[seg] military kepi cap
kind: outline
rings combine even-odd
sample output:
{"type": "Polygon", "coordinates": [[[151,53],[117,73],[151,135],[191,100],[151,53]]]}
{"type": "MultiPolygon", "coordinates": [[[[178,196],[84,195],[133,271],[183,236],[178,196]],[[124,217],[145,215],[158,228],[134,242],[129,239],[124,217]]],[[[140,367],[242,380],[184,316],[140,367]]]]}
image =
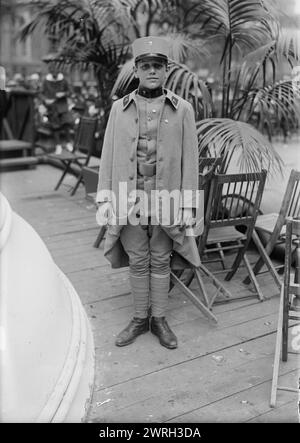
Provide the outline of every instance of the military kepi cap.
{"type": "Polygon", "coordinates": [[[161,37],[153,36],[149,36],[145,37],[139,38],[133,42],[132,46],[135,63],[141,60],[146,58],[150,58],[159,59],[165,62],[169,62],[168,61],[169,46],[167,40],[161,37]]]}

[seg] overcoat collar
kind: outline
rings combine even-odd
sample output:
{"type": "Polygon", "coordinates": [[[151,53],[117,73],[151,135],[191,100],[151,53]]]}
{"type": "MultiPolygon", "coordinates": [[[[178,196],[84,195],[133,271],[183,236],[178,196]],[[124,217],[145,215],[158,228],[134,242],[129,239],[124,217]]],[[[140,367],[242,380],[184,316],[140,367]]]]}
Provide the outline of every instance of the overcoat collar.
{"type": "MultiPolygon", "coordinates": [[[[166,98],[176,111],[178,109],[179,101],[178,97],[169,90],[164,88],[164,93],[166,98]]],[[[123,99],[123,111],[127,109],[127,108],[131,102],[136,100],[137,89],[128,94],[123,99]]]]}

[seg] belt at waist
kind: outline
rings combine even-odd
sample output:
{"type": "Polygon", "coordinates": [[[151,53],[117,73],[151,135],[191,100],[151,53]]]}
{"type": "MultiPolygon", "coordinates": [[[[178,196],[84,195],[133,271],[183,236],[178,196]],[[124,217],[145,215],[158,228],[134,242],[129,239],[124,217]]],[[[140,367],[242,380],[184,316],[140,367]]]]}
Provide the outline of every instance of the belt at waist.
{"type": "Polygon", "coordinates": [[[138,148],[147,148],[148,146],[148,141],[147,139],[143,139],[139,138],[138,143],[138,148]]]}
{"type": "Polygon", "coordinates": [[[138,163],[138,173],[143,176],[151,177],[155,175],[156,173],[156,164],[138,163]]]}

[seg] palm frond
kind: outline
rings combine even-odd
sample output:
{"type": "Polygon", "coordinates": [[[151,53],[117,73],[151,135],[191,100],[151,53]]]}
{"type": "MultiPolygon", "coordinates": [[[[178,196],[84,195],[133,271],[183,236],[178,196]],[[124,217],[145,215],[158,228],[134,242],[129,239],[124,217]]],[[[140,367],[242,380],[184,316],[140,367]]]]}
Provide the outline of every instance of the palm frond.
{"type": "Polygon", "coordinates": [[[169,57],[174,61],[178,63],[184,63],[188,58],[193,59],[203,57],[209,57],[209,52],[207,48],[206,43],[204,40],[197,38],[191,38],[191,36],[185,33],[169,33],[165,38],[169,43],[169,57]]]}
{"type": "Polygon", "coordinates": [[[278,35],[277,41],[276,48],[275,47],[277,57],[280,59],[283,57],[287,59],[291,66],[293,66],[300,61],[300,31],[295,29],[281,29],[278,35]]]}
{"type": "Polygon", "coordinates": [[[285,29],[279,28],[274,31],[274,35],[272,40],[247,54],[244,58],[244,62],[250,65],[255,64],[261,68],[265,68],[268,63],[270,65],[273,71],[273,66],[281,64],[287,61],[292,67],[300,61],[300,31],[295,29],[285,29]]]}
{"type": "Polygon", "coordinates": [[[51,36],[55,33],[58,38],[68,36],[73,32],[75,32],[79,29],[82,29],[83,24],[87,21],[90,21],[89,3],[86,1],[81,2],[72,0],[63,0],[59,2],[46,1],[41,7],[30,22],[25,25],[20,31],[19,37],[24,40],[28,35],[32,34],[37,27],[43,27],[45,34],[51,36]]]}
{"type": "Polygon", "coordinates": [[[241,171],[246,172],[255,172],[264,168],[273,172],[281,172],[282,160],[269,141],[256,129],[248,123],[233,120],[225,118],[222,119],[214,118],[203,120],[197,123],[198,142],[199,150],[199,157],[204,152],[208,150],[212,156],[222,156],[225,162],[225,170],[226,172],[233,158],[241,171]]]}
{"type": "Polygon", "coordinates": [[[284,81],[281,81],[263,88],[258,88],[255,90],[249,92],[247,100],[251,105],[249,111],[248,119],[250,119],[254,113],[258,116],[258,123],[261,128],[265,121],[271,127],[275,128],[283,124],[290,128],[297,127],[299,120],[299,105],[298,101],[300,96],[300,89],[299,85],[291,80],[284,81]]]}
{"type": "Polygon", "coordinates": [[[213,0],[203,0],[200,2],[196,2],[187,14],[187,18],[191,23],[196,22],[201,18],[203,31],[207,34],[217,38],[222,36],[225,44],[228,38],[232,44],[244,45],[248,48],[255,48],[258,44],[271,35],[270,23],[270,16],[264,6],[262,1],[252,0],[220,0],[217,2],[213,0]]]}

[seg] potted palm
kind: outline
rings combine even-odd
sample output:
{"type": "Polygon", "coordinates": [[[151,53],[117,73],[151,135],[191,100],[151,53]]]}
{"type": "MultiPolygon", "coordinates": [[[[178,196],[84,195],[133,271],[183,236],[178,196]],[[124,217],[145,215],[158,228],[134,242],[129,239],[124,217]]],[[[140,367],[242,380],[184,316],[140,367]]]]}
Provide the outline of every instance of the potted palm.
{"type": "MultiPolygon", "coordinates": [[[[204,49],[210,54],[215,54],[220,58],[215,65],[216,81],[211,85],[202,82],[181,63],[186,54],[183,50],[179,51],[178,46],[184,47],[185,39],[172,38],[170,47],[176,49],[167,79],[166,86],[185,98],[190,99],[195,106],[200,155],[208,154],[224,157],[223,170],[227,171],[233,158],[237,161],[241,170],[254,171],[263,168],[270,170],[281,170],[281,160],[271,143],[275,128],[281,126],[296,128],[299,121],[299,113],[298,106],[299,90],[291,78],[283,80],[278,77],[279,68],[285,63],[290,73],[293,66],[299,62],[299,38],[297,33],[283,31],[274,11],[267,2],[252,0],[202,0],[201,2],[191,1],[189,8],[185,8],[183,22],[178,32],[187,33],[191,42],[201,41],[201,57],[205,56],[204,49]]],[[[133,80],[132,63],[128,62],[122,69],[113,90],[120,95],[129,91],[133,80]]]]}
{"type": "Polygon", "coordinates": [[[298,123],[297,95],[299,91],[290,79],[281,80],[278,76],[279,69],[283,62],[287,62],[290,69],[299,61],[299,45],[296,36],[282,31],[274,9],[267,0],[186,0],[117,0],[113,2],[106,0],[72,0],[52,1],[48,0],[22,31],[22,39],[33,32],[36,26],[43,24],[46,34],[60,42],[57,55],[66,64],[83,68],[92,67],[97,78],[99,91],[105,112],[103,129],[109,112],[113,95],[122,96],[135,88],[130,49],[130,43],[137,37],[155,32],[165,35],[170,41],[171,61],[166,86],[174,92],[191,101],[194,106],[198,129],[199,153],[214,153],[224,158],[223,170],[227,171],[233,158],[237,159],[241,170],[280,169],[281,162],[271,143],[273,128],[283,124],[295,127],[298,123]],[[187,66],[192,59],[204,64],[208,58],[215,58],[215,81],[212,85],[202,79],[187,66]]]}

